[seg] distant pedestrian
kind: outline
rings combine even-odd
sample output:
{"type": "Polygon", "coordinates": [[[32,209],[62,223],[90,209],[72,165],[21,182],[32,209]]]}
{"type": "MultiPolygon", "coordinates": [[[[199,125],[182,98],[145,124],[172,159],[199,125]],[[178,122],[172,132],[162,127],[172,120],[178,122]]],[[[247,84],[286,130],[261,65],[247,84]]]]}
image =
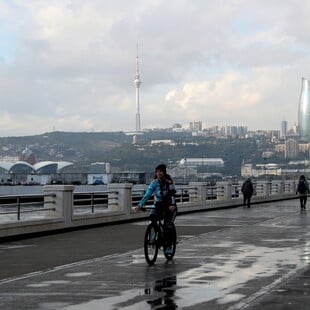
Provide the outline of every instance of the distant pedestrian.
{"type": "Polygon", "coordinates": [[[301,175],[299,179],[298,186],[297,184],[296,194],[299,194],[300,204],[301,210],[305,210],[306,208],[307,196],[309,193],[309,186],[307,181],[304,175],[301,175]]]}
{"type": "Polygon", "coordinates": [[[253,194],[254,191],[253,184],[250,178],[249,178],[247,179],[246,179],[242,186],[241,190],[243,194],[243,206],[247,205],[248,208],[250,208],[250,204],[251,198],[253,194]]]}

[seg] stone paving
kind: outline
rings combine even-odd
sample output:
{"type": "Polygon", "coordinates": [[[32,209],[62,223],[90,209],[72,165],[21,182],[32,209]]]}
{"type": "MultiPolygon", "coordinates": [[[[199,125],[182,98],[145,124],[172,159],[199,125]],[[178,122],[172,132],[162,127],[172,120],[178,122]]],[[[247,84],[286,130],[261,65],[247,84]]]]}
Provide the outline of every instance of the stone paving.
{"type": "Polygon", "coordinates": [[[0,254],[2,266],[0,273],[0,309],[60,309],[75,310],[98,309],[279,309],[310,309],[310,303],[310,224],[310,211],[300,212],[297,199],[257,205],[248,208],[238,208],[179,215],[176,221],[179,242],[175,258],[171,262],[167,262],[161,252],[154,266],[148,267],[144,259],[142,244],[146,222],[107,226],[5,243],[0,244],[0,254]]]}

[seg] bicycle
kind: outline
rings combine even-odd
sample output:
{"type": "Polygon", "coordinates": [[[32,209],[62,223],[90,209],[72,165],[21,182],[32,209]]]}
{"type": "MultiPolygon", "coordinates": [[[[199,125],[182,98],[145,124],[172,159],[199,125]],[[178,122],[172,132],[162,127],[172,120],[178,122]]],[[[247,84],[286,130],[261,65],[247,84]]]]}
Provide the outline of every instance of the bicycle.
{"type": "MultiPolygon", "coordinates": [[[[144,239],[144,253],[146,261],[149,265],[153,265],[156,261],[158,254],[159,249],[162,247],[163,249],[164,255],[167,260],[171,260],[175,255],[177,240],[177,236],[175,226],[173,222],[169,222],[170,228],[169,241],[165,232],[165,228],[163,222],[161,218],[157,218],[156,222],[150,221],[146,229],[144,239]]],[[[141,210],[143,211],[155,208],[153,207],[142,207],[141,210]]]]}

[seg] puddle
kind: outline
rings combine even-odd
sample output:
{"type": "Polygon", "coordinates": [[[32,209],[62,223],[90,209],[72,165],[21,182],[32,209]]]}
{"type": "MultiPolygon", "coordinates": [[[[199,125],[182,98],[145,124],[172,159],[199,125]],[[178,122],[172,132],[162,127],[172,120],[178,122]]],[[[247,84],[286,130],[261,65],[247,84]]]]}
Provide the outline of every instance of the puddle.
{"type": "Polygon", "coordinates": [[[47,283],[35,283],[27,285],[27,287],[46,287],[51,285],[47,283]]]}
{"type": "Polygon", "coordinates": [[[60,309],[66,306],[67,304],[68,306],[68,303],[60,302],[52,302],[48,303],[42,303],[38,306],[40,306],[40,309],[49,310],[60,309]]]}
{"type": "Polygon", "coordinates": [[[44,281],[40,283],[36,283],[28,284],[27,287],[46,287],[50,286],[54,284],[66,284],[71,283],[70,281],[62,280],[53,280],[51,281],[44,281]]]}
{"type": "MultiPolygon", "coordinates": [[[[199,267],[189,269],[174,276],[163,278],[153,282],[147,282],[145,288],[127,290],[120,293],[120,295],[94,300],[77,305],[73,305],[65,307],[66,310],[83,310],[104,308],[108,310],[123,309],[162,309],[166,308],[173,309],[191,307],[201,303],[216,300],[217,303],[222,305],[233,302],[238,302],[247,296],[240,293],[236,293],[238,289],[244,288],[248,282],[254,279],[265,278],[275,276],[281,281],[281,274],[285,274],[290,270],[294,270],[306,264],[305,259],[300,248],[289,248],[285,247],[273,249],[273,252],[269,247],[264,247],[245,245],[241,243],[235,243],[235,248],[233,252],[216,255],[212,255],[212,262],[206,262],[207,256],[201,256],[202,263],[199,267]]],[[[220,242],[215,246],[225,248],[226,242],[220,242]]],[[[89,273],[78,273],[70,275],[80,276],[84,276],[89,273]]],[[[143,256],[139,256],[139,261],[143,259],[143,256]]],[[[137,256],[133,258],[137,262],[137,256]]],[[[185,258],[181,255],[180,259],[185,258]]]]}
{"type": "Polygon", "coordinates": [[[82,277],[91,275],[93,273],[87,272],[79,272],[75,273],[68,273],[64,276],[69,277],[82,277]]]}
{"type": "Polygon", "coordinates": [[[220,304],[226,304],[232,302],[236,302],[242,299],[242,298],[246,297],[246,295],[240,294],[229,294],[221,298],[217,301],[219,305],[220,304]]]}

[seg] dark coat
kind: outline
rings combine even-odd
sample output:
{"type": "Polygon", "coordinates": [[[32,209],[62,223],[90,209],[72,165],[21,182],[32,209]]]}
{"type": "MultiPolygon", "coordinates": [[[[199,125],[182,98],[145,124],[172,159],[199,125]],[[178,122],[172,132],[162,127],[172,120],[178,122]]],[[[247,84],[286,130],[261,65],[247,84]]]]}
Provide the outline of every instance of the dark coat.
{"type": "Polygon", "coordinates": [[[308,194],[309,194],[310,190],[309,191],[309,186],[308,182],[304,179],[300,179],[297,186],[296,193],[296,194],[298,193],[302,196],[304,196],[308,194]]]}
{"type": "Polygon", "coordinates": [[[253,189],[253,184],[250,179],[247,179],[243,184],[241,190],[244,196],[247,197],[251,197],[253,195],[254,187],[253,189]]]}

